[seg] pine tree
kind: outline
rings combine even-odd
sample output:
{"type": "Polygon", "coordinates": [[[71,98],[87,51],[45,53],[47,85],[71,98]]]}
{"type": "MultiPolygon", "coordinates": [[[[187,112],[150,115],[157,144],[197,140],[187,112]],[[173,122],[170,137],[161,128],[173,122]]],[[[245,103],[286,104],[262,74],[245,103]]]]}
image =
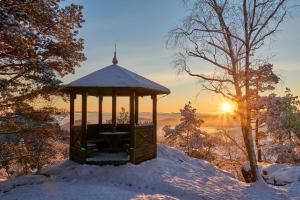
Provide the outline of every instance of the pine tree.
{"type": "Polygon", "coordinates": [[[191,149],[195,149],[202,148],[206,139],[207,135],[208,134],[200,129],[200,128],[204,121],[200,119],[195,108],[192,107],[191,102],[187,102],[189,103],[185,105],[183,109],[180,109],[181,118],[180,120],[181,122],[173,128],[169,126],[167,126],[163,127],[163,131],[165,132],[165,136],[167,140],[171,141],[181,147],[186,151],[189,156],[191,152],[191,149]]]}
{"type": "Polygon", "coordinates": [[[251,69],[251,77],[250,81],[251,85],[252,103],[252,113],[252,117],[254,121],[255,141],[257,152],[257,159],[260,163],[262,160],[262,153],[260,141],[264,136],[264,132],[260,131],[260,129],[264,124],[264,119],[263,121],[260,117],[261,108],[255,106],[255,102],[259,101],[261,97],[261,94],[275,89],[275,85],[279,83],[279,78],[273,71],[273,65],[271,64],[265,64],[261,66],[260,66],[256,69],[251,69]]]}
{"type": "MultiPolygon", "coordinates": [[[[290,155],[294,154],[293,149],[300,146],[300,111],[297,107],[300,105],[300,101],[297,96],[292,95],[291,90],[287,88],[285,96],[280,97],[275,94],[271,94],[268,96],[262,97],[255,103],[256,107],[260,107],[261,109],[258,116],[264,123],[266,125],[267,129],[268,136],[272,139],[272,143],[267,145],[267,151],[272,155],[278,157],[276,162],[281,162],[285,160],[293,160],[290,155]]],[[[299,151],[297,157],[299,157],[299,151]]]]}
{"type": "Polygon", "coordinates": [[[117,119],[117,123],[120,124],[128,124],[129,122],[129,115],[128,111],[126,111],[124,107],[121,107],[121,112],[119,113],[119,117],[117,119]]]}
{"type": "Polygon", "coordinates": [[[83,51],[83,39],[78,37],[78,30],[84,22],[82,12],[82,6],[72,4],[65,7],[61,7],[58,0],[49,0],[45,1],[39,0],[35,1],[13,0],[1,0],[0,5],[0,101],[2,111],[19,102],[35,98],[39,95],[46,97],[55,92],[61,82],[58,78],[68,74],[74,72],[74,68],[79,66],[81,61],[86,60],[83,51]]]}

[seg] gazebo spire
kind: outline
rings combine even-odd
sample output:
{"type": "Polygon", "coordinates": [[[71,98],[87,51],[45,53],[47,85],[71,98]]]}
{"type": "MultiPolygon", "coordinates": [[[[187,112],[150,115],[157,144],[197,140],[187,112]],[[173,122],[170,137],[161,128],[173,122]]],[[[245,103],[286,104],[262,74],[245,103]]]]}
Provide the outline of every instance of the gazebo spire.
{"type": "Polygon", "coordinates": [[[112,62],[114,65],[118,64],[118,61],[116,55],[116,45],[115,43],[115,47],[114,56],[112,62]]]}

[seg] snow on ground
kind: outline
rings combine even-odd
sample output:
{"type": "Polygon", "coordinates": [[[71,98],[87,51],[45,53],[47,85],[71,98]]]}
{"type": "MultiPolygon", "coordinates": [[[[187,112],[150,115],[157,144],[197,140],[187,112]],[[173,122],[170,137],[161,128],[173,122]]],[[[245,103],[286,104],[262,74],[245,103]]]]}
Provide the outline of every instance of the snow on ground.
{"type": "Polygon", "coordinates": [[[58,199],[69,200],[84,199],[95,200],[103,199],[107,200],[130,199],[138,200],[157,199],[168,199],[172,200],[179,199],[242,199],[300,199],[299,191],[300,185],[292,185],[280,187],[270,186],[262,184],[254,184],[250,185],[239,181],[233,178],[231,174],[216,167],[208,162],[192,158],[175,149],[162,145],[158,145],[158,158],[136,165],[130,164],[118,166],[102,166],[80,165],[70,161],[65,161],[59,164],[50,166],[42,171],[42,175],[31,175],[20,177],[6,181],[0,183],[0,200],[22,199],[31,200],[29,199],[39,200],[58,199]]]}
{"type": "Polygon", "coordinates": [[[291,165],[285,164],[273,164],[269,165],[263,166],[262,171],[263,176],[265,179],[267,183],[275,185],[286,185],[292,183],[299,182],[300,180],[300,166],[291,165]]]}
{"type": "MultiPolygon", "coordinates": [[[[276,164],[278,163],[271,164],[263,163],[259,163],[258,167],[259,167],[260,172],[266,182],[266,183],[271,184],[277,186],[282,186],[290,184],[294,186],[299,186],[300,184],[300,165],[294,164],[295,165],[287,164],[276,164]]],[[[248,172],[251,170],[248,162],[244,162],[242,166],[243,169],[248,172]]],[[[300,187],[298,188],[299,192],[299,198],[300,196],[300,187]]]]}

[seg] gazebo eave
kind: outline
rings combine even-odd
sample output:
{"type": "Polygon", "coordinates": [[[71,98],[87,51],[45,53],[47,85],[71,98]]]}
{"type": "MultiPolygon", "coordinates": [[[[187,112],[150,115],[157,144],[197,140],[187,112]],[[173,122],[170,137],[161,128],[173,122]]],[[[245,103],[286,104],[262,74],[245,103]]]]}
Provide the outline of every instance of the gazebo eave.
{"type": "Polygon", "coordinates": [[[66,93],[70,93],[81,94],[82,92],[86,92],[90,96],[97,96],[101,95],[102,96],[113,96],[111,95],[115,94],[118,96],[130,96],[130,92],[134,92],[140,96],[144,96],[159,95],[168,94],[171,92],[169,91],[162,91],[145,88],[139,87],[89,87],[83,87],[85,86],[77,87],[70,87],[66,86],[62,91],[66,93]]]}

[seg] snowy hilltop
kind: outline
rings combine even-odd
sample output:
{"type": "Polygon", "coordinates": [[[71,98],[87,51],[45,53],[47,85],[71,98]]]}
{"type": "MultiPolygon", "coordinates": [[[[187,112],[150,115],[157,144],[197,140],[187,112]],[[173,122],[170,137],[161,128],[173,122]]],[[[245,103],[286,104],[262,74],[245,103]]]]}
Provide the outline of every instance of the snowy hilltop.
{"type": "Polygon", "coordinates": [[[130,164],[118,166],[103,166],[81,165],[70,161],[66,161],[43,169],[40,175],[29,175],[20,177],[6,181],[0,183],[0,200],[20,199],[33,200],[61,199],[65,200],[84,199],[94,200],[105,199],[105,200],[128,199],[215,199],[300,199],[299,182],[281,187],[258,184],[254,184],[250,185],[236,180],[231,174],[216,167],[208,162],[188,157],[182,152],[164,145],[158,145],[158,158],[136,165],[130,164]]]}

